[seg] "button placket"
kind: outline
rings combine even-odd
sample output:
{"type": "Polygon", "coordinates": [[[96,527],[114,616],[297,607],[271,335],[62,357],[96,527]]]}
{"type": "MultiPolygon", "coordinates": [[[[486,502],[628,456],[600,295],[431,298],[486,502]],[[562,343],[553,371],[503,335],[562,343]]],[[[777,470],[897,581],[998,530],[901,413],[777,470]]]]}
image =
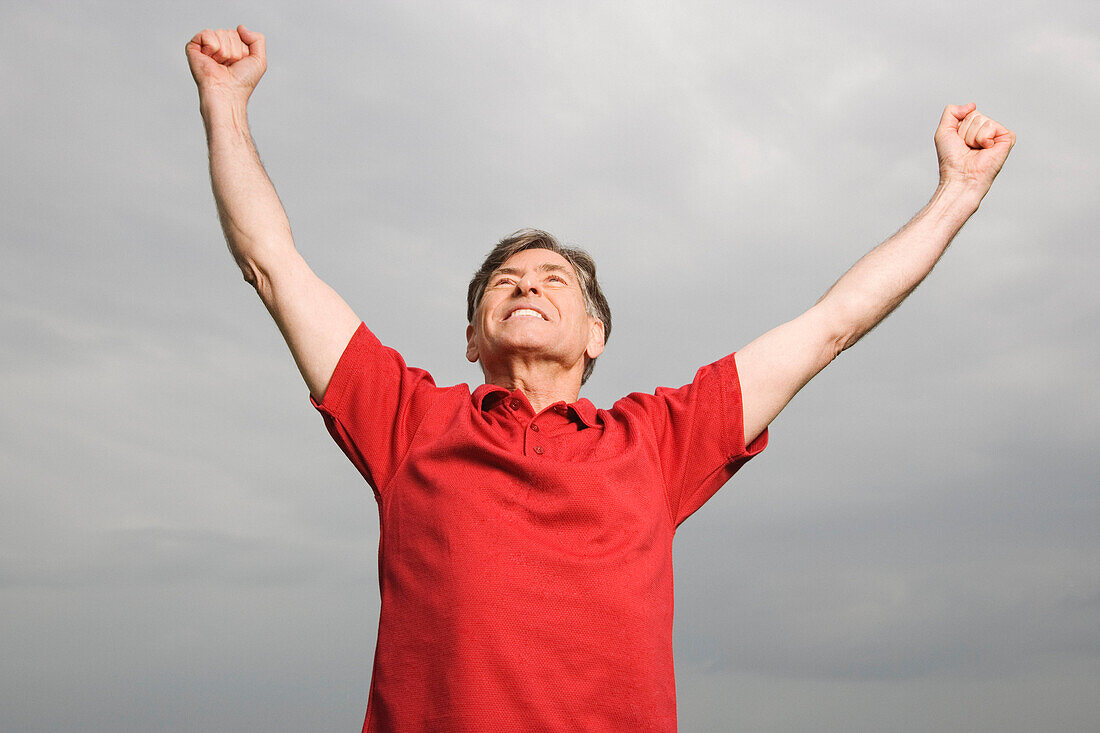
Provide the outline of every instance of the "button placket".
{"type": "MultiPolygon", "coordinates": [[[[531,433],[538,433],[540,430],[540,426],[532,420],[528,428],[531,433]]],[[[535,454],[541,456],[544,452],[544,447],[541,445],[534,445],[531,449],[535,454]]],[[[532,438],[535,436],[531,436],[532,438]]]]}

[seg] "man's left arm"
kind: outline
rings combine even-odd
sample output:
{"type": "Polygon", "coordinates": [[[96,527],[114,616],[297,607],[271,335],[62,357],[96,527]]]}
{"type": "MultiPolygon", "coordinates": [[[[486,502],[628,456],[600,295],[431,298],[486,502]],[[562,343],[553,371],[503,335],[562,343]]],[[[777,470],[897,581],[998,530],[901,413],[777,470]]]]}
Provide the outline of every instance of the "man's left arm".
{"type": "Polygon", "coordinates": [[[827,291],[813,307],[797,318],[762,335],[736,353],[735,357],[741,388],[746,444],[760,434],[808,381],[893,311],[929,273],[959,230],[978,207],[1015,143],[1015,134],[969,105],[946,107],[935,135],[940,173],[939,184],[930,202],[901,230],[863,257],[827,291]]]}

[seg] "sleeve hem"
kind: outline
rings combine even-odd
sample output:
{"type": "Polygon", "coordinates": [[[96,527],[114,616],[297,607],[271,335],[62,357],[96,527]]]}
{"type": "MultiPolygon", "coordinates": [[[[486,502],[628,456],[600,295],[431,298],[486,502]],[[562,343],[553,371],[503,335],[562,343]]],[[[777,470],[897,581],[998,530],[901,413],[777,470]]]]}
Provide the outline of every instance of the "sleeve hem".
{"type": "Polygon", "coordinates": [[[372,346],[371,341],[378,341],[362,321],[349,341],[337,363],[323,397],[319,403],[310,393],[309,399],[314,408],[326,414],[334,416],[340,414],[349,391],[349,386],[354,383],[356,376],[360,370],[365,350],[372,346]]]}
{"type": "Polygon", "coordinates": [[[728,412],[732,406],[736,406],[737,420],[731,421],[730,450],[728,456],[731,461],[743,458],[748,459],[760,453],[767,447],[769,439],[769,431],[767,427],[750,442],[746,443],[745,437],[743,400],[736,362],[736,352],[725,359],[723,374],[723,398],[726,403],[723,407],[728,412]]]}

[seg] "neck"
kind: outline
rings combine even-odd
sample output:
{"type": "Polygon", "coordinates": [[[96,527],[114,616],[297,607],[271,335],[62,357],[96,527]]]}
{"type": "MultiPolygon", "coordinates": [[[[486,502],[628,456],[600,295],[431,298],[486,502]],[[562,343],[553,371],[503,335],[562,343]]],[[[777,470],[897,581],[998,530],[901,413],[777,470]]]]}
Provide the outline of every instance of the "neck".
{"type": "Polygon", "coordinates": [[[552,404],[564,401],[568,404],[576,402],[579,396],[583,367],[563,372],[552,365],[513,364],[508,369],[497,372],[486,372],[485,383],[499,386],[511,391],[518,389],[522,391],[537,414],[552,404]]]}

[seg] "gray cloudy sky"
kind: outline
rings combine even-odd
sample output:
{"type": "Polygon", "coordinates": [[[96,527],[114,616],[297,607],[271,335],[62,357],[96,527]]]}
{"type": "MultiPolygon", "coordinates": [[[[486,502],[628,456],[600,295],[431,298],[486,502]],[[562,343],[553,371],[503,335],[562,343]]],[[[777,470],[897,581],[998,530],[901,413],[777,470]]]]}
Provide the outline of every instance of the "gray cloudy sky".
{"type": "Polygon", "coordinates": [[[696,369],[805,309],[862,253],[900,227],[931,196],[937,175],[931,137],[944,104],[972,101],[1016,131],[1020,140],[996,186],[930,279],[894,316],[817,378],[773,425],[772,445],[678,532],[676,649],[682,731],[1084,731],[1100,722],[1100,540],[1097,248],[1100,6],[1093,2],[768,3],[212,2],[3,2],[1,6],[3,278],[0,282],[0,367],[6,394],[0,421],[0,729],[7,731],[352,731],[362,724],[377,621],[377,513],[369,489],[327,436],[275,327],[224,249],[207,180],[203,133],[182,46],[198,29],[244,23],[268,35],[269,71],[252,100],[252,131],[291,218],[300,251],[384,340],[445,384],[480,379],[462,356],[466,278],[496,239],[524,225],[545,228],[595,254],[615,315],[614,334],[586,392],[601,407],[630,391],[686,383],[696,369]]]}

